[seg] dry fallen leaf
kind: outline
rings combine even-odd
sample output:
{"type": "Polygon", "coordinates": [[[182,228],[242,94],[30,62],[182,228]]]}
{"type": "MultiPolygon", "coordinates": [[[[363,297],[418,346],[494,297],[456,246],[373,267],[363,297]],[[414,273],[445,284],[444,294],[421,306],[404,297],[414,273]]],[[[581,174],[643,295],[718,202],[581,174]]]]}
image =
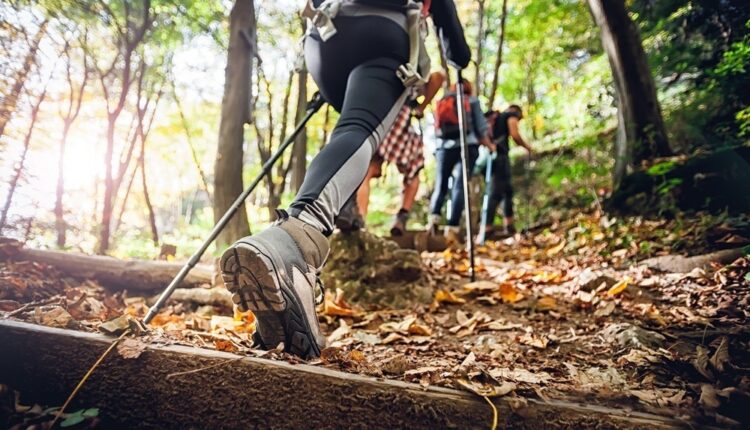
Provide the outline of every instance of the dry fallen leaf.
{"type": "Polygon", "coordinates": [[[221,351],[227,352],[231,352],[233,353],[238,351],[238,349],[236,345],[232,342],[228,340],[224,340],[216,339],[218,340],[214,340],[214,346],[216,350],[221,351]]]}
{"type": "Polygon", "coordinates": [[[463,289],[469,292],[476,293],[490,292],[498,289],[498,284],[494,282],[483,280],[485,281],[480,281],[472,282],[468,283],[463,286],[463,289]]]}
{"type": "Polygon", "coordinates": [[[500,297],[504,303],[508,303],[510,304],[515,303],[524,297],[520,294],[519,294],[514,285],[508,282],[506,282],[500,285],[500,297]]]}
{"type": "Polygon", "coordinates": [[[462,304],[467,303],[465,299],[458,297],[452,293],[441,289],[442,290],[437,290],[435,294],[434,303],[440,304],[444,303],[453,304],[462,304]]]}
{"type": "Polygon", "coordinates": [[[337,289],[336,296],[333,296],[330,292],[326,292],[323,309],[323,314],[326,315],[331,316],[352,317],[357,315],[361,312],[352,308],[344,299],[342,290],[337,289]]]}
{"type": "Polygon", "coordinates": [[[566,245],[566,241],[563,239],[556,245],[548,249],[547,248],[546,255],[549,257],[556,255],[561,252],[566,245]]]}
{"type": "Polygon", "coordinates": [[[126,359],[136,359],[146,350],[147,346],[145,343],[138,340],[134,338],[124,338],[116,347],[117,351],[120,356],[126,359]]]}
{"type": "Polygon", "coordinates": [[[532,384],[543,384],[549,382],[554,378],[548,372],[537,372],[535,373],[525,369],[516,368],[512,370],[508,368],[496,368],[490,370],[489,373],[492,377],[498,379],[511,380],[516,382],[520,382],[532,384]]]}
{"type": "Polygon", "coordinates": [[[472,381],[465,379],[457,379],[456,382],[463,388],[480,396],[487,397],[496,397],[503,396],[508,394],[516,389],[516,385],[510,382],[504,382],[500,385],[483,383],[476,381],[472,381]]]}
{"type": "Polygon", "coordinates": [[[535,307],[536,311],[552,311],[557,309],[557,302],[555,298],[551,296],[545,296],[537,300],[535,307]]]}
{"type": "Polygon", "coordinates": [[[517,339],[522,344],[531,346],[538,349],[545,349],[549,343],[549,339],[544,336],[538,336],[532,333],[527,333],[517,339]]]}
{"type": "Polygon", "coordinates": [[[627,289],[628,286],[631,281],[630,277],[625,277],[610,288],[607,292],[607,296],[615,296],[620,294],[627,289]]]}

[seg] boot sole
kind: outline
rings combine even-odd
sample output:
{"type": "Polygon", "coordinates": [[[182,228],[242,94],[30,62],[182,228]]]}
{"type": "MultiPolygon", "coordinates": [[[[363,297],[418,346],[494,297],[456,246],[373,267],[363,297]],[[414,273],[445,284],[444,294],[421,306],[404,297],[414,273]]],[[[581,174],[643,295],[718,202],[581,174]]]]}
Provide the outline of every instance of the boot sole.
{"type": "Polygon", "coordinates": [[[252,311],[256,318],[258,327],[262,327],[261,339],[264,346],[272,348],[283,342],[286,351],[304,358],[319,357],[320,350],[304,315],[303,307],[296,295],[281,276],[273,257],[252,243],[243,243],[232,245],[222,256],[220,265],[225,286],[232,295],[232,300],[241,311],[252,311]]]}

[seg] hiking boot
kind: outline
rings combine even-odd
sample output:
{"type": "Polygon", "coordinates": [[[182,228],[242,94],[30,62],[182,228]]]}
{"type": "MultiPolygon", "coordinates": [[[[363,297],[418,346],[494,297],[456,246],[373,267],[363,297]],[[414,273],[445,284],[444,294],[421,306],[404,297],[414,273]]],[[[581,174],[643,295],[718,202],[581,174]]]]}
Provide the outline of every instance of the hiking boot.
{"type": "Polygon", "coordinates": [[[392,226],[390,232],[392,236],[402,236],[406,230],[406,226],[409,216],[409,212],[402,208],[396,215],[392,226]]]}
{"type": "Polygon", "coordinates": [[[428,234],[433,236],[437,236],[439,233],[439,226],[441,221],[441,217],[442,216],[433,214],[429,216],[427,230],[428,234]]]}
{"type": "Polygon", "coordinates": [[[518,232],[513,224],[509,224],[509,225],[504,226],[504,234],[507,236],[513,236],[518,232]]]}
{"type": "Polygon", "coordinates": [[[356,193],[344,204],[334,222],[337,228],[344,233],[354,232],[364,228],[365,222],[359,211],[356,199],[356,193]]]}
{"type": "Polygon", "coordinates": [[[326,237],[310,225],[290,216],[284,211],[278,210],[278,220],[265,230],[255,235],[241,239],[227,249],[221,257],[220,265],[225,286],[232,294],[232,299],[241,311],[252,310],[256,318],[257,335],[253,338],[262,348],[271,349],[283,343],[285,351],[306,358],[318,357],[325,344],[325,339],[321,332],[315,309],[316,302],[321,301],[324,295],[323,288],[318,279],[318,275],[329,253],[329,245],[326,237]]]}

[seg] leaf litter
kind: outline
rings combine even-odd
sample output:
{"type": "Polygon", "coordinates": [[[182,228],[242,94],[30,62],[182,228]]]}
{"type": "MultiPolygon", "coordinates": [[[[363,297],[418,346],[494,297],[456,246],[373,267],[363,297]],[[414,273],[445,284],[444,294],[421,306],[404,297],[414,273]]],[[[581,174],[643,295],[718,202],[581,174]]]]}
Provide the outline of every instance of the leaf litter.
{"type": "MultiPolygon", "coordinates": [[[[669,254],[699,232],[698,228],[661,221],[610,218],[596,214],[582,214],[529,236],[521,236],[479,247],[478,282],[469,283],[466,252],[458,250],[422,254],[428,282],[436,287],[432,304],[397,310],[349,303],[342,290],[327,294],[318,314],[329,344],[320,358],[308,364],[372,376],[468,390],[484,397],[507,396],[522,404],[525,397],[590,401],[598,404],[686,417],[708,424],[727,426],[747,421],[750,408],[750,330],[746,327],[750,312],[750,259],[745,256],[727,265],[681,273],[661,273],[637,262],[648,257],[669,254]],[[674,235],[657,237],[658,232],[672,229],[674,235]]],[[[124,339],[116,351],[122,358],[138,360],[149,344],[178,344],[297,362],[301,361],[278,350],[260,351],[251,348],[255,322],[251,313],[240,314],[217,303],[208,304],[173,300],[156,316],[148,333],[136,326],[154,298],[109,292],[94,281],[72,280],[41,264],[0,260],[0,316],[51,326],[103,332],[115,337],[130,328],[138,337],[124,339]]]]}

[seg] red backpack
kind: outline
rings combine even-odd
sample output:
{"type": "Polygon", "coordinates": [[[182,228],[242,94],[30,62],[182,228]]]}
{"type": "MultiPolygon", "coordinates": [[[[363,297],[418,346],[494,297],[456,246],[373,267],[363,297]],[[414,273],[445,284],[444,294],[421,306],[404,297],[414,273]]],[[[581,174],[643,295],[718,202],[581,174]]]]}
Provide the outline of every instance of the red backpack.
{"type": "MultiPolygon", "coordinates": [[[[437,136],[446,139],[458,139],[460,136],[456,92],[449,92],[436,103],[436,119],[435,123],[437,136]]],[[[469,97],[464,95],[464,105],[467,122],[465,125],[466,131],[471,130],[471,110],[469,97]]]]}

